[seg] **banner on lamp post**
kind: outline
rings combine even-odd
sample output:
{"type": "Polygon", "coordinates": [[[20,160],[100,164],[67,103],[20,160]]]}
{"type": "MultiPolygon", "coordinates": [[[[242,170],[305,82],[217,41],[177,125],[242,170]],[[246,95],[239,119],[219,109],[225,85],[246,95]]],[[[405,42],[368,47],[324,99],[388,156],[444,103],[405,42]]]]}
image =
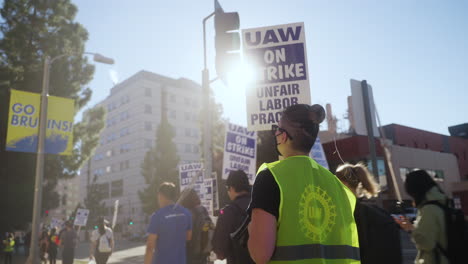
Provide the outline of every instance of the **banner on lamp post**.
{"type": "MultiPolygon", "coordinates": [[[[7,151],[25,152],[29,152],[33,153],[37,152],[37,148],[39,128],[39,121],[41,98],[40,94],[33,93],[15,90],[11,90],[6,148],[7,151]]],[[[45,153],[50,154],[71,155],[73,148],[73,122],[75,111],[74,104],[74,100],[60,97],[48,96],[48,104],[45,145],[45,153]]]]}

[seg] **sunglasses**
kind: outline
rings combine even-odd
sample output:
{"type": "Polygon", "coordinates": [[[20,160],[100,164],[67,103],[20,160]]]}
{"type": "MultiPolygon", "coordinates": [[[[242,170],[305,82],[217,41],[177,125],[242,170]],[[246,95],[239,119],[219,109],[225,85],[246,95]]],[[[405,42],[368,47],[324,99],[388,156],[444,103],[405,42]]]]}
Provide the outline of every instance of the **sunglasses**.
{"type": "Polygon", "coordinates": [[[271,130],[271,131],[273,135],[273,136],[277,136],[283,134],[281,133],[286,133],[286,134],[291,140],[293,139],[287,131],[288,130],[286,130],[282,128],[277,125],[272,125],[271,130]],[[276,133],[280,132],[279,133],[279,134],[276,133]]]}

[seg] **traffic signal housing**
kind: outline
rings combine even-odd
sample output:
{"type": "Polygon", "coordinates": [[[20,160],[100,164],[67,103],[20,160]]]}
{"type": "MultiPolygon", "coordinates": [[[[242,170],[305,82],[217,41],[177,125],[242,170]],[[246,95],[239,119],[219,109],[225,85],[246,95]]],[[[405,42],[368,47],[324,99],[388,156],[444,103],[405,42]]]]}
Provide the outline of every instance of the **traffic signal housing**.
{"type": "Polygon", "coordinates": [[[216,49],[215,67],[217,75],[223,82],[227,84],[227,76],[229,71],[232,70],[233,66],[238,65],[240,61],[240,36],[239,29],[240,25],[239,14],[236,12],[227,12],[217,11],[215,15],[214,22],[216,35],[215,36],[215,51],[216,49]]]}

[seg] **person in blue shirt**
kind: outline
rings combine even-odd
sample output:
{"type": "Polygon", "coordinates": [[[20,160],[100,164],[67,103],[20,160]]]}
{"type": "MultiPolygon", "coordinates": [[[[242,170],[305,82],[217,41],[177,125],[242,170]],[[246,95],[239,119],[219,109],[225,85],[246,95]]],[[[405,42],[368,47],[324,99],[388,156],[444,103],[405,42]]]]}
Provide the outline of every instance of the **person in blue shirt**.
{"type": "Polygon", "coordinates": [[[165,182],[161,184],[158,190],[158,201],[160,209],[151,216],[150,223],[147,230],[148,236],[145,255],[145,264],[186,264],[186,241],[191,240],[192,234],[192,224],[191,213],[182,206],[175,204],[176,196],[176,186],[172,183],[165,182]]]}

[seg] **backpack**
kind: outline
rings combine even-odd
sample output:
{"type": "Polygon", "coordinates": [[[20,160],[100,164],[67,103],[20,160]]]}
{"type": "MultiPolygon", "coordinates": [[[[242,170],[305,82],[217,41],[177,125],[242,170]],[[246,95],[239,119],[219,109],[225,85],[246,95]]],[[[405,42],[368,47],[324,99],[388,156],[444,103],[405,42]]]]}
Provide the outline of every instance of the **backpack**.
{"type": "Polygon", "coordinates": [[[246,211],[242,209],[239,205],[234,202],[230,204],[238,211],[237,218],[235,221],[236,225],[238,228],[236,231],[230,234],[231,238],[232,251],[233,263],[236,264],[253,264],[255,263],[250,256],[247,246],[248,236],[247,226],[250,221],[250,218],[246,211]]]}
{"type": "Polygon", "coordinates": [[[214,225],[207,211],[202,205],[193,209],[192,214],[193,219],[192,230],[191,250],[194,255],[209,255],[212,249],[211,241],[214,233],[214,225]]]}
{"type": "Polygon", "coordinates": [[[100,235],[100,233],[98,232],[100,236],[97,241],[97,250],[102,253],[108,253],[112,251],[112,247],[111,249],[109,238],[108,239],[106,232],[104,235],[100,235]]]}
{"type": "Polygon", "coordinates": [[[462,211],[458,209],[444,205],[436,201],[428,201],[421,206],[424,206],[430,204],[436,205],[444,211],[445,218],[446,222],[446,230],[448,245],[447,249],[442,248],[438,243],[437,246],[440,252],[446,256],[450,264],[466,264],[468,257],[468,236],[467,225],[464,219],[464,215],[462,211]]]}
{"type": "Polygon", "coordinates": [[[361,260],[362,264],[376,263],[383,264],[387,263],[394,264],[402,263],[402,254],[400,236],[400,229],[399,227],[389,213],[383,209],[375,205],[362,202],[358,200],[356,204],[354,215],[358,231],[361,260]]]}

